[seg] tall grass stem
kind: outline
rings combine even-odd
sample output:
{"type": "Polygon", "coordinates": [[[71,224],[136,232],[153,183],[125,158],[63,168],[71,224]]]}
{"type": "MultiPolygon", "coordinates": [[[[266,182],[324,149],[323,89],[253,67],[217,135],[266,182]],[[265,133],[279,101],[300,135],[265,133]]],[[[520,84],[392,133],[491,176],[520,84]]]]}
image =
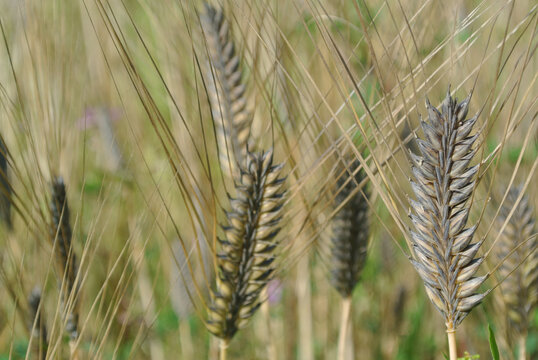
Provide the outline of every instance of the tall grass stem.
{"type": "Polygon", "coordinates": [[[340,329],[338,345],[338,360],[346,360],[346,349],[349,348],[346,343],[348,339],[348,332],[350,320],[351,308],[351,296],[342,299],[342,311],[340,329]]]}
{"type": "Polygon", "coordinates": [[[222,339],[220,340],[219,349],[220,347],[219,356],[219,360],[226,360],[227,358],[227,351],[229,343],[230,342],[226,339],[222,339]]]}
{"type": "MultiPolygon", "coordinates": [[[[276,360],[277,358],[276,347],[273,336],[272,331],[270,312],[270,306],[268,301],[264,301],[261,306],[261,311],[263,318],[264,324],[266,328],[265,335],[266,344],[267,348],[267,360],[276,360]]],[[[266,287],[262,292],[262,298],[267,299],[269,298],[268,292],[266,287]]]]}
{"type": "Polygon", "coordinates": [[[298,346],[299,355],[298,358],[306,360],[314,360],[312,337],[313,339],[312,326],[312,303],[311,280],[311,275],[309,265],[309,256],[305,256],[300,259],[297,268],[297,283],[296,287],[297,295],[298,317],[298,329],[299,333],[298,346]]]}
{"type": "Polygon", "coordinates": [[[523,334],[520,334],[518,339],[519,345],[519,349],[518,360],[525,360],[527,359],[526,350],[526,334],[522,333],[523,334]]]}
{"type": "Polygon", "coordinates": [[[457,354],[456,333],[456,329],[452,328],[448,328],[447,331],[448,340],[449,346],[449,356],[450,360],[457,360],[457,354]]]}

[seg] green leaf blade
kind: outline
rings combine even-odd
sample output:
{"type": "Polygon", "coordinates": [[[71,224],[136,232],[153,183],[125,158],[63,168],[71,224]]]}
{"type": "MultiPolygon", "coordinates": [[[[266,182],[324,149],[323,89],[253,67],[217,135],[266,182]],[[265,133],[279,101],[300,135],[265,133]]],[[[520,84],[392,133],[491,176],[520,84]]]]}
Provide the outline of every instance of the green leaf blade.
{"type": "Polygon", "coordinates": [[[493,360],[500,360],[499,352],[497,344],[495,339],[495,335],[493,330],[489,324],[488,325],[489,339],[490,349],[492,354],[493,360]]]}

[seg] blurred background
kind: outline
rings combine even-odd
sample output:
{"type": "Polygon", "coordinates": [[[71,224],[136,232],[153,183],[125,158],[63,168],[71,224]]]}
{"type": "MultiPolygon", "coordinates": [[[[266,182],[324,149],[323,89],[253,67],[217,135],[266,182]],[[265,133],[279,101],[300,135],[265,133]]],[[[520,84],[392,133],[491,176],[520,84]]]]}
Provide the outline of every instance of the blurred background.
{"type": "MultiPolygon", "coordinates": [[[[205,12],[202,1],[97,0],[1,1],[0,6],[0,133],[3,145],[4,200],[0,241],[0,359],[74,358],[69,346],[76,346],[79,359],[191,359],[216,358],[218,344],[204,326],[210,291],[214,283],[216,245],[235,185],[218,161],[217,137],[208,92],[208,50],[199,16],[205,12]],[[72,253],[77,255],[77,291],[71,296],[80,317],[76,341],[67,337],[61,292],[63,275],[55,266],[55,245],[49,212],[51,180],[58,175],[65,181],[72,231],[72,253]],[[30,295],[36,287],[41,290],[40,316],[47,329],[45,354],[40,353],[30,295]]],[[[335,359],[340,317],[340,297],[330,284],[330,238],[339,163],[345,158],[358,158],[368,177],[370,230],[367,262],[352,299],[353,346],[356,359],[443,359],[447,346],[443,320],[427,298],[421,281],[408,259],[407,235],[411,172],[407,152],[418,153],[414,135],[422,136],[419,119],[426,117],[425,99],[439,107],[448,89],[461,100],[472,92],[469,116],[480,113],[477,127],[482,128],[476,162],[482,162],[469,223],[480,223],[476,237],[486,239],[481,253],[487,257],[480,273],[492,272],[484,289],[496,288],[457,331],[459,349],[489,359],[488,323],[494,331],[503,359],[516,359],[517,349],[502,307],[494,243],[499,235],[499,210],[507,187],[524,183],[531,205],[537,209],[538,106],[537,5],[534,1],[342,0],[242,1],[222,0],[211,3],[224,11],[240,62],[247,108],[252,117],[250,148],[257,151],[273,147],[275,163],[283,163],[288,191],[276,273],[265,294],[267,303],[229,345],[229,359],[335,359]]],[[[538,357],[538,314],[534,311],[527,340],[528,359],[538,357]]]]}

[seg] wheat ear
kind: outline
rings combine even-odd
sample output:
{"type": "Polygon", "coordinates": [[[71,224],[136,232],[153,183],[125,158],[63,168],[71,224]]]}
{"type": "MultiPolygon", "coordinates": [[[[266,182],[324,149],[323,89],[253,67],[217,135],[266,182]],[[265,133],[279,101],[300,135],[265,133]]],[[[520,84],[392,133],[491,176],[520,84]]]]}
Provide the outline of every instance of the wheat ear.
{"type": "Polygon", "coordinates": [[[506,200],[501,209],[498,221],[500,226],[506,222],[505,228],[499,240],[497,255],[500,260],[504,260],[499,268],[499,275],[504,280],[501,284],[501,290],[503,301],[506,307],[507,316],[510,324],[517,334],[519,342],[519,359],[524,360],[526,356],[525,346],[529,322],[533,310],[538,302],[538,264],[537,241],[535,237],[530,240],[534,233],[535,225],[535,216],[527,195],[523,195],[519,203],[516,202],[521,193],[521,187],[514,187],[509,190],[506,200]],[[506,221],[514,208],[515,209],[510,219],[506,221]],[[514,250],[513,254],[509,255],[514,250]]]}
{"type": "Polygon", "coordinates": [[[346,356],[346,349],[350,348],[351,344],[347,344],[349,336],[348,332],[351,309],[351,300],[352,292],[359,280],[360,274],[365,264],[368,244],[369,231],[368,218],[368,203],[365,197],[366,191],[360,192],[359,185],[365,177],[363,172],[358,170],[359,164],[357,160],[344,169],[343,175],[338,178],[337,185],[338,192],[335,198],[335,207],[339,209],[332,219],[331,258],[331,283],[342,297],[342,315],[338,346],[338,359],[343,360],[346,356]]]}
{"type": "Polygon", "coordinates": [[[218,256],[218,271],[215,289],[212,293],[212,300],[206,324],[209,331],[221,339],[223,354],[228,343],[238,330],[243,327],[261,304],[260,293],[273,276],[275,255],[278,243],[276,237],[280,229],[281,211],[285,195],[284,186],[284,178],[279,177],[283,164],[273,165],[273,151],[254,154],[247,151],[246,168],[242,170],[236,187],[237,197],[231,200],[231,211],[227,212],[228,225],[223,228],[225,237],[219,241],[221,247],[218,256]]]}
{"type": "Polygon", "coordinates": [[[29,326],[32,336],[37,342],[36,348],[37,358],[40,359],[46,359],[47,350],[48,346],[47,334],[47,330],[45,322],[43,315],[43,307],[41,303],[42,295],[41,289],[39,287],[35,287],[30,294],[28,298],[28,302],[30,313],[30,322],[29,326]]]}
{"type": "Polygon", "coordinates": [[[449,341],[450,360],[457,359],[455,333],[457,327],[471,310],[481,302],[486,294],[477,293],[478,288],[485,280],[487,276],[479,277],[474,276],[483,261],[482,257],[474,258],[483,241],[471,243],[477,225],[465,229],[469,212],[468,202],[475,187],[475,176],[480,166],[468,167],[476,151],[473,146],[479,134],[469,135],[478,117],[466,119],[470,96],[460,103],[451,97],[449,90],[443,103],[441,113],[426,100],[428,112],[428,122],[420,121],[425,138],[416,140],[422,157],[411,154],[413,161],[412,171],[415,179],[411,183],[417,201],[410,200],[413,210],[410,215],[414,228],[411,234],[414,258],[412,262],[424,282],[428,297],[444,317],[449,341]]]}
{"type": "Polygon", "coordinates": [[[209,55],[210,62],[206,78],[209,98],[216,129],[217,141],[219,148],[219,157],[222,169],[227,170],[228,174],[237,175],[237,164],[243,165],[246,155],[246,148],[250,132],[251,115],[247,109],[247,100],[245,96],[245,84],[240,80],[242,76],[239,57],[235,54],[235,46],[230,35],[229,24],[224,17],[222,10],[218,10],[205,3],[206,14],[201,18],[209,55]]]}
{"type": "Polygon", "coordinates": [[[74,346],[78,337],[78,286],[76,282],[77,278],[77,259],[72,247],[72,234],[70,222],[69,209],[66,194],[65,184],[62,177],[55,177],[52,182],[51,190],[52,196],[50,207],[51,218],[52,222],[51,231],[51,235],[55,242],[56,262],[63,279],[61,287],[62,290],[61,297],[63,303],[66,320],[66,331],[70,337],[71,357],[76,358],[76,352],[74,346]]]}
{"type": "Polygon", "coordinates": [[[335,207],[340,208],[333,217],[332,222],[331,253],[332,260],[331,283],[344,299],[350,296],[359,280],[360,274],[365,264],[368,244],[369,231],[368,220],[368,203],[363,194],[366,194],[363,187],[362,194],[359,185],[365,177],[363,171],[357,170],[359,163],[354,161],[338,180],[337,185],[339,191],[335,197],[335,207]],[[351,174],[356,171],[355,175],[351,174]]]}
{"type": "Polygon", "coordinates": [[[6,146],[2,136],[0,136],[0,218],[6,225],[8,229],[12,229],[11,210],[11,195],[12,191],[8,175],[7,147],[6,146]]]}

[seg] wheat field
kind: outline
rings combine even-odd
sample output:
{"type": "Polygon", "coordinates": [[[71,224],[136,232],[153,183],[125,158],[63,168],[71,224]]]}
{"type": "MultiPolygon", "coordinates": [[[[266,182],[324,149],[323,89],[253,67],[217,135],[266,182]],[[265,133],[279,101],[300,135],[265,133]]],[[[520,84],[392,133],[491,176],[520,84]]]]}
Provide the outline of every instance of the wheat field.
{"type": "Polygon", "coordinates": [[[339,359],[518,359],[538,359],[538,225],[538,4],[531,0],[159,0],[0,0],[0,354],[0,359],[339,359]]]}

